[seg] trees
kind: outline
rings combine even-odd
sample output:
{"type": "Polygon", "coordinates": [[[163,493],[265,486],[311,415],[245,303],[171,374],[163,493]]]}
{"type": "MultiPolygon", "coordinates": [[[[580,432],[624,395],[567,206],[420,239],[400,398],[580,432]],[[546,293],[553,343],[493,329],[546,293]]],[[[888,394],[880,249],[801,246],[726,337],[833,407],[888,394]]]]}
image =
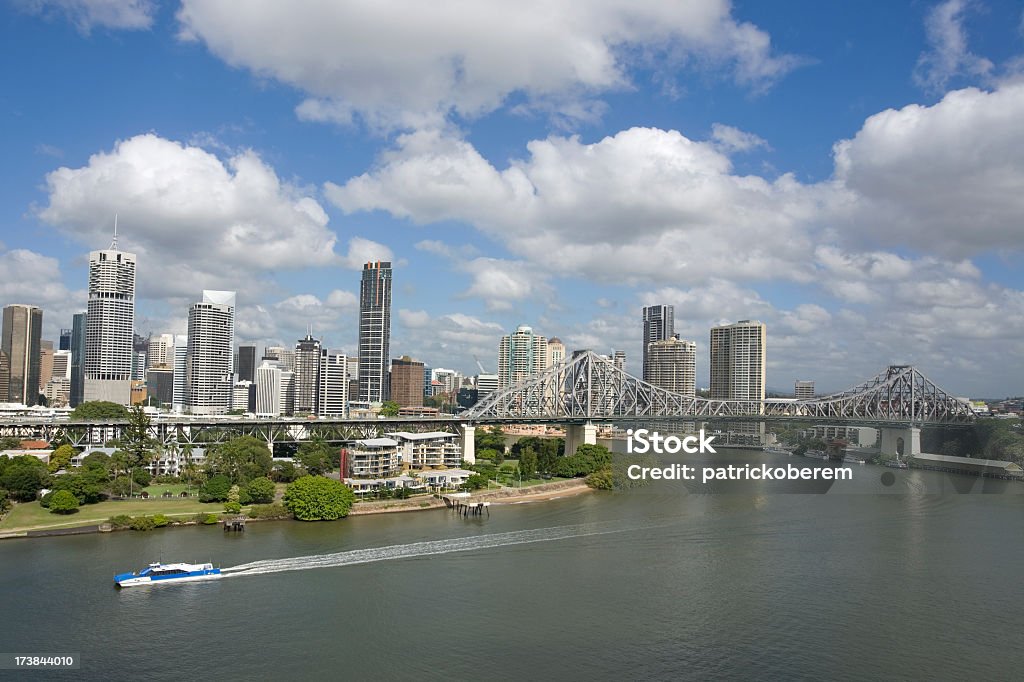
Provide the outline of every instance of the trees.
{"type": "Polygon", "coordinates": [[[129,416],[128,410],[122,405],[107,401],[88,401],[80,404],[72,411],[70,417],[71,421],[127,420],[129,416]]]}
{"type": "Polygon", "coordinates": [[[477,429],[474,436],[475,450],[478,452],[485,449],[491,449],[499,451],[503,458],[506,448],[505,439],[505,435],[500,427],[495,426],[485,430],[483,427],[477,429]]]}
{"type": "Polygon", "coordinates": [[[280,482],[289,483],[297,479],[303,475],[302,469],[296,466],[291,462],[284,461],[276,463],[271,473],[272,480],[280,482]]]}
{"type": "Polygon", "coordinates": [[[535,451],[530,447],[526,447],[521,450],[519,460],[519,470],[520,474],[523,479],[530,479],[536,474],[538,459],[535,451]]]}
{"type": "Polygon", "coordinates": [[[232,483],[243,484],[254,478],[268,476],[273,466],[273,457],[265,442],[251,436],[241,436],[214,447],[207,453],[206,468],[209,474],[214,475],[220,474],[228,477],[232,483]]]}
{"type": "Polygon", "coordinates": [[[331,447],[323,440],[304,441],[299,447],[295,456],[301,465],[312,475],[321,475],[333,470],[336,459],[331,447]]]}
{"type": "Polygon", "coordinates": [[[479,490],[488,486],[488,478],[478,473],[476,473],[469,476],[465,482],[464,487],[469,490],[479,490]]]}
{"type": "Polygon", "coordinates": [[[263,477],[252,479],[243,490],[249,499],[249,503],[262,504],[273,502],[276,493],[276,489],[273,482],[270,479],[263,477]]]}
{"type": "Polygon", "coordinates": [[[199,499],[202,502],[222,502],[228,499],[232,485],[231,480],[225,474],[218,474],[213,476],[204,484],[200,490],[199,499]]]}
{"type": "Polygon", "coordinates": [[[78,511],[79,501],[76,496],[67,490],[58,490],[50,496],[49,506],[51,513],[68,514],[78,511]]]}
{"type": "Polygon", "coordinates": [[[40,460],[31,456],[21,456],[14,458],[0,458],[3,467],[0,471],[0,488],[6,489],[11,499],[18,501],[29,501],[34,500],[39,491],[43,488],[48,479],[47,466],[40,460]]]}
{"type": "Polygon", "coordinates": [[[386,417],[394,417],[398,416],[400,408],[399,404],[397,402],[388,400],[383,403],[379,414],[386,417]]]}
{"type": "Polygon", "coordinates": [[[21,447],[22,439],[17,437],[4,437],[0,439],[0,451],[19,449],[21,447]]]}
{"type": "Polygon", "coordinates": [[[78,453],[71,445],[65,444],[55,449],[51,455],[48,467],[50,474],[62,469],[66,469],[70,464],[71,458],[78,453]]]}
{"type": "Polygon", "coordinates": [[[338,481],[319,476],[306,475],[289,484],[284,497],[284,504],[291,511],[295,518],[303,521],[332,520],[346,516],[355,500],[354,491],[338,481]]]}
{"type": "Polygon", "coordinates": [[[122,431],[119,441],[119,449],[126,453],[128,469],[132,470],[144,466],[149,462],[153,450],[158,444],[156,440],[150,436],[149,430],[151,422],[150,418],[146,415],[141,406],[135,406],[128,412],[127,423],[122,431]]]}
{"type": "Polygon", "coordinates": [[[612,462],[612,457],[610,452],[604,445],[579,445],[575,454],[559,459],[556,466],[556,472],[558,476],[570,478],[574,477],[585,476],[609,467],[612,462]]]}

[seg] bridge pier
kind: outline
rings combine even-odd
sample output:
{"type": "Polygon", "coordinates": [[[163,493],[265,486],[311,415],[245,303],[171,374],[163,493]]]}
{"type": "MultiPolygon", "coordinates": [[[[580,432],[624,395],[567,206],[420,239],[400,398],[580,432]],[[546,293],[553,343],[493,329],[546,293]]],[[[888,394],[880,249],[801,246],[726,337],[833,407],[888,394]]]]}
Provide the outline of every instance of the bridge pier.
{"type": "Polygon", "coordinates": [[[475,426],[467,424],[462,424],[460,430],[462,441],[462,459],[470,464],[475,464],[475,426]]]}
{"type": "Polygon", "coordinates": [[[911,457],[921,453],[920,438],[920,428],[912,427],[882,427],[880,437],[880,452],[883,456],[896,457],[911,457]]]}
{"type": "Polygon", "coordinates": [[[597,429],[594,423],[589,422],[579,425],[567,425],[566,431],[565,455],[568,456],[574,455],[578,447],[583,444],[596,445],[597,441],[597,429]]]}

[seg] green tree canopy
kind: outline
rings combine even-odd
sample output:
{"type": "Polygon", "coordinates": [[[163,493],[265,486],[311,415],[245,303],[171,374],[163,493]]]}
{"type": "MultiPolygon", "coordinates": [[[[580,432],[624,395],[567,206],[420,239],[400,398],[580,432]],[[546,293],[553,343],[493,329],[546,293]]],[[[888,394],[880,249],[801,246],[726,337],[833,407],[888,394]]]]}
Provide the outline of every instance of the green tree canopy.
{"type": "Polygon", "coordinates": [[[264,477],[259,477],[250,481],[245,488],[250,503],[260,504],[264,504],[273,502],[276,492],[275,484],[269,479],[264,477]]]}
{"type": "Polygon", "coordinates": [[[526,447],[521,450],[519,458],[519,471],[522,478],[527,479],[533,478],[537,471],[538,459],[536,452],[532,447],[526,447]]]}
{"type": "Polygon", "coordinates": [[[285,506],[291,511],[295,518],[303,521],[332,520],[346,516],[355,500],[355,493],[341,482],[319,476],[306,475],[289,484],[284,497],[285,506]]]}
{"type": "Polygon", "coordinates": [[[388,400],[383,403],[380,412],[381,415],[387,417],[393,417],[398,416],[400,408],[399,404],[397,402],[388,400]]]}
{"type": "Polygon", "coordinates": [[[127,455],[127,465],[130,470],[145,466],[150,461],[153,451],[158,445],[157,441],[150,436],[149,430],[151,423],[149,416],[144,412],[141,406],[135,406],[128,413],[126,426],[122,430],[121,436],[118,440],[119,449],[127,455]]]}
{"type": "Polygon", "coordinates": [[[49,505],[50,513],[67,514],[75,512],[79,506],[79,501],[74,494],[66,490],[58,490],[50,496],[49,505]]]}
{"type": "Polygon", "coordinates": [[[10,436],[6,437],[0,438],[0,451],[13,450],[21,449],[22,438],[10,436]]]}
{"type": "Polygon", "coordinates": [[[476,451],[487,449],[499,450],[504,455],[506,447],[505,435],[500,427],[495,426],[490,428],[478,427],[475,432],[474,437],[476,451]]]}
{"type": "Polygon", "coordinates": [[[332,448],[323,440],[304,441],[298,448],[295,457],[310,475],[320,475],[334,470],[334,464],[338,461],[332,448]]]}
{"type": "Polygon", "coordinates": [[[70,459],[78,453],[71,445],[65,444],[55,449],[51,455],[48,467],[51,474],[62,469],[66,469],[70,464],[70,459]]]}
{"type": "Polygon", "coordinates": [[[215,446],[208,451],[206,459],[206,467],[210,475],[221,474],[227,476],[232,483],[242,484],[254,478],[268,476],[273,466],[273,458],[266,442],[251,436],[241,436],[215,446]]]}
{"type": "Polygon", "coordinates": [[[18,501],[32,501],[45,485],[48,479],[47,465],[34,456],[20,456],[15,458],[0,458],[0,488],[6,489],[11,499],[18,501]]]}
{"type": "Polygon", "coordinates": [[[222,502],[228,499],[232,486],[231,480],[225,474],[218,474],[211,477],[201,488],[199,498],[201,502],[222,502]]]}
{"type": "Polygon", "coordinates": [[[88,401],[80,404],[72,411],[70,417],[71,421],[121,420],[127,420],[129,416],[128,410],[122,405],[107,401],[88,401]]]}

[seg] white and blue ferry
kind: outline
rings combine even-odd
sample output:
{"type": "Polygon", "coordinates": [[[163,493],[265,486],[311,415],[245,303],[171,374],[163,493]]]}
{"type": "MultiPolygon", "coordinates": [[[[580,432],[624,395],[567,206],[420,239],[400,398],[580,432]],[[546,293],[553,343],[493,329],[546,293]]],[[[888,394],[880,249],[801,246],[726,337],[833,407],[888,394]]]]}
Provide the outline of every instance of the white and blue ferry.
{"type": "Polygon", "coordinates": [[[155,562],[139,572],[125,573],[114,575],[115,586],[123,587],[214,579],[221,577],[221,570],[210,563],[201,564],[173,563],[167,564],[155,562]]]}

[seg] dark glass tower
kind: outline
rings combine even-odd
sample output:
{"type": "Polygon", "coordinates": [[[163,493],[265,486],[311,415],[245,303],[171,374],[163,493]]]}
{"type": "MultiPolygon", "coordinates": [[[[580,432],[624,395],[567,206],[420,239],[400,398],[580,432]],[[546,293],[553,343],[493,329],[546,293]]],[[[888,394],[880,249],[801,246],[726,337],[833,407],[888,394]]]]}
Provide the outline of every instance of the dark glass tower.
{"type": "Polygon", "coordinates": [[[359,353],[358,373],[359,383],[359,401],[364,402],[381,402],[388,399],[388,367],[390,348],[390,326],[392,275],[391,262],[376,261],[364,264],[360,292],[359,353]]]}
{"type": "Polygon", "coordinates": [[[239,380],[246,381],[255,382],[256,354],[256,345],[240,345],[238,348],[238,359],[236,369],[239,380]]]}
{"type": "Polygon", "coordinates": [[[71,377],[70,406],[75,407],[83,402],[84,390],[84,378],[83,374],[86,338],[87,312],[74,314],[70,345],[71,355],[71,377]]]}
{"type": "Polygon", "coordinates": [[[643,307],[643,377],[645,381],[650,381],[649,355],[648,346],[654,342],[672,339],[674,335],[674,308],[670,305],[654,305],[643,307]]]}

